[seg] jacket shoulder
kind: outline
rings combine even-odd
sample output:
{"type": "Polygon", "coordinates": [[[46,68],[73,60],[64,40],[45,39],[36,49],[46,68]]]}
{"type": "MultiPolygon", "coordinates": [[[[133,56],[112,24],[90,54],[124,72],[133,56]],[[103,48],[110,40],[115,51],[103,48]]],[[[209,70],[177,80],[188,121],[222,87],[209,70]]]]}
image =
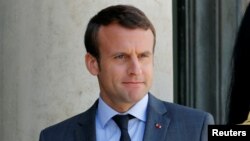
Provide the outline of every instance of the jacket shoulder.
{"type": "Polygon", "coordinates": [[[45,129],[42,130],[40,134],[40,140],[38,141],[46,141],[61,140],[65,140],[65,138],[72,138],[72,135],[74,135],[75,130],[82,126],[83,124],[88,123],[93,123],[95,120],[96,103],[91,107],[91,108],[84,112],[69,118],[60,122],[45,128],[45,129]]]}
{"type": "Polygon", "coordinates": [[[203,123],[210,124],[214,124],[214,120],[212,115],[211,114],[211,113],[204,111],[200,109],[197,109],[182,105],[174,103],[167,102],[163,101],[165,108],[166,106],[167,111],[167,115],[173,118],[170,118],[180,122],[181,121],[190,121],[192,123],[193,121],[196,125],[200,121],[201,124],[205,124],[203,123]]]}

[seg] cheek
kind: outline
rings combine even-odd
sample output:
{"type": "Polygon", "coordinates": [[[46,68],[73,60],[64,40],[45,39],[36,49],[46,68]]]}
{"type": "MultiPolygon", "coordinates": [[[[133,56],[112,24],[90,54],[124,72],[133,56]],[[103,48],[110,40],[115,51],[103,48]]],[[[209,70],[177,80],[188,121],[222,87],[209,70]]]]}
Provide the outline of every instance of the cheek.
{"type": "Polygon", "coordinates": [[[146,64],[148,65],[144,65],[143,70],[146,75],[152,75],[153,73],[153,64],[146,64]]]}
{"type": "Polygon", "coordinates": [[[118,81],[124,74],[125,76],[126,70],[124,66],[123,66],[108,64],[110,65],[105,65],[107,66],[103,69],[102,70],[101,72],[102,76],[110,80],[110,79],[114,81],[118,81]]]}
{"type": "Polygon", "coordinates": [[[110,74],[111,73],[115,75],[116,74],[120,74],[121,75],[125,73],[127,69],[126,65],[111,64],[110,63],[108,67],[107,68],[107,72],[108,70],[110,74]]]}

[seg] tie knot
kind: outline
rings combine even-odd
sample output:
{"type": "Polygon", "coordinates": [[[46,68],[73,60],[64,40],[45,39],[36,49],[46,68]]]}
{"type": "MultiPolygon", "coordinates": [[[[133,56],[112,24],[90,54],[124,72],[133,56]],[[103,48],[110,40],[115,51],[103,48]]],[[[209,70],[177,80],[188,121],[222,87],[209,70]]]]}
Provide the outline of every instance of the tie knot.
{"type": "Polygon", "coordinates": [[[129,115],[117,115],[113,117],[113,119],[116,123],[120,129],[121,130],[121,134],[120,141],[131,141],[128,131],[128,123],[129,119],[134,118],[132,115],[128,114],[129,115]]]}
{"type": "Polygon", "coordinates": [[[113,119],[116,123],[120,129],[126,129],[127,131],[128,127],[128,121],[133,118],[133,116],[129,114],[125,115],[115,115],[113,118],[113,119]]]}

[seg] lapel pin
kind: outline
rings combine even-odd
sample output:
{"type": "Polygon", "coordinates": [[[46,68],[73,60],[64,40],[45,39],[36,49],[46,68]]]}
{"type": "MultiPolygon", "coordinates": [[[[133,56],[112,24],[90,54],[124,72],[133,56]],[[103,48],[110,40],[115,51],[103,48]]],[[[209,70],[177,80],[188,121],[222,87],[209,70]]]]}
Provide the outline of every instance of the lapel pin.
{"type": "Polygon", "coordinates": [[[156,128],[161,129],[163,127],[158,123],[156,123],[155,126],[156,128]]]}

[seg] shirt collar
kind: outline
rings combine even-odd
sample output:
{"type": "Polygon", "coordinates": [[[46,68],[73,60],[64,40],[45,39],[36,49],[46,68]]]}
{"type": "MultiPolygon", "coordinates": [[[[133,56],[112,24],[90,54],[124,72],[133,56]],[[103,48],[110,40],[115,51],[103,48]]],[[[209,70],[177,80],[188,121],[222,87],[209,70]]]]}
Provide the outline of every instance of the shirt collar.
{"type": "Polygon", "coordinates": [[[118,114],[130,114],[137,118],[138,119],[144,122],[146,121],[146,111],[148,103],[148,94],[147,94],[131,108],[126,112],[124,113],[120,113],[116,111],[110,107],[103,101],[101,97],[99,97],[98,104],[97,113],[97,117],[100,121],[102,127],[104,127],[110,119],[114,116],[118,114]]]}

